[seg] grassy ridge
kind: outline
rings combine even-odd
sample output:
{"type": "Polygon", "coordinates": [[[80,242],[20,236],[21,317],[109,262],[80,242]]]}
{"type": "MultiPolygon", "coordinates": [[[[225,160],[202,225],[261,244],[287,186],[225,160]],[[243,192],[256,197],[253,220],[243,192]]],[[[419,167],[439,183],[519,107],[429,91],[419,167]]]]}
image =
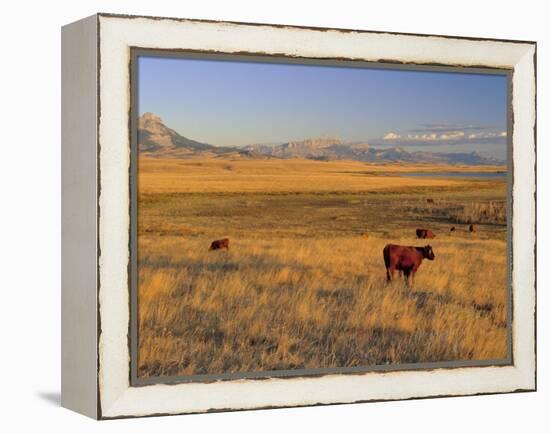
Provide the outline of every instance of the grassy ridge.
{"type": "MultiPolygon", "coordinates": [[[[249,174],[245,163],[236,168],[247,181],[242,186],[232,177],[224,193],[204,179],[226,177],[212,169],[236,162],[195,162],[203,164],[192,174],[180,175],[190,180],[186,186],[165,180],[166,173],[155,165],[140,165],[139,238],[139,313],[138,376],[206,374],[284,369],[340,367],[432,361],[497,359],[506,357],[506,258],[505,225],[498,219],[479,220],[478,233],[469,234],[465,225],[457,224],[462,212],[492,209],[505,198],[505,182],[492,180],[475,181],[360,175],[361,181],[347,190],[349,173],[342,171],[342,163],[320,163],[327,172],[340,173],[323,185],[317,176],[295,183],[300,161],[291,161],[294,169],[281,172],[273,189],[262,178],[250,187],[262,162],[255,161],[249,174]],[[437,259],[422,264],[413,288],[407,288],[401,280],[386,286],[382,250],[387,242],[423,246],[424,240],[414,240],[414,229],[427,226],[438,235],[431,241],[437,259]],[[231,239],[231,251],[207,251],[211,240],[227,236],[231,239]],[[360,237],[363,231],[370,233],[368,241],[360,237]],[[435,199],[433,204],[426,203],[426,196],[435,199]],[[451,235],[450,226],[458,227],[451,235]]],[[[273,169],[272,162],[266,161],[266,173],[273,169]]]]}
{"type": "Polygon", "coordinates": [[[324,162],[298,159],[288,160],[273,159],[269,160],[182,159],[165,159],[139,158],[139,189],[142,194],[153,193],[227,193],[236,192],[240,193],[313,192],[385,192],[397,189],[413,193],[417,188],[443,193],[453,190],[466,190],[475,185],[478,191],[502,187],[502,181],[485,180],[480,182],[462,179],[414,178],[396,176],[405,172],[445,172],[449,171],[478,172],[495,172],[505,170],[500,166],[459,166],[416,164],[377,164],[352,161],[338,161],[324,162]]]}

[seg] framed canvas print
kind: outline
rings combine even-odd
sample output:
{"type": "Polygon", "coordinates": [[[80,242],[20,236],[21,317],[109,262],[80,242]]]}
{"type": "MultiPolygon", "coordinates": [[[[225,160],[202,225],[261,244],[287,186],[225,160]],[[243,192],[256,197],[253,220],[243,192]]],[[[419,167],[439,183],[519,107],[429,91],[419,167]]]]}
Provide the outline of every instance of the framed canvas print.
{"type": "Polygon", "coordinates": [[[99,14],[65,26],[62,33],[63,77],[62,404],[96,419],[529,391],[536,390],[535,293],[536,45],[530,42],[99,14]]]}

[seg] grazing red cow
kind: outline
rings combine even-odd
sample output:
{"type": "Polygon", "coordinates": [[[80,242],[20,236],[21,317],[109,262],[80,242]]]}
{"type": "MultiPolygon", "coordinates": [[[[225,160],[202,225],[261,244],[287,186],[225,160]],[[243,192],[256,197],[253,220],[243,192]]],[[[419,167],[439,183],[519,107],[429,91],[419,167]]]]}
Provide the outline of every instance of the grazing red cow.
{"type": "Polygon", "coordinates": [[[361,235],[361,236],[363,239],[368,240],[369,236],[367,232],[363,232],[361,235]]]}
{"type": "Polygon", "coordinates": [[[416,229],[416,234],[417,238],[422,239],[430,238],[429,239],[435,238],[435,234],[430,230],[424,229],[416,229]]]}
{"type": "Polygon", "coordinates": [[[231,241],[227,238],[223,238],[225,239],[216,240],[212,242],[210,247],[209,249],[210,251],[215,250],[219,250],[224,249],[229,250],[229,241],[231,241]]]}
{"type": "Polygon", "coordinates": [[[475,232],[475,228],[473,224],[470,224],[469,227],[469,232],[471,233],[475,232]]]}
{"type": "Polygon", "coordinates": [[[383,255],[386,269],[387,281],[389,282],[392,280],[394,271],[398,271],[404,273],[405,282],[409,285],[409,277],[413,277],[420,266],[424,258],[431,260],[434,260],[435,256],[431,246],[427,245],[423,247],[407,246],[388,244],[383,248],[383,255]]]}

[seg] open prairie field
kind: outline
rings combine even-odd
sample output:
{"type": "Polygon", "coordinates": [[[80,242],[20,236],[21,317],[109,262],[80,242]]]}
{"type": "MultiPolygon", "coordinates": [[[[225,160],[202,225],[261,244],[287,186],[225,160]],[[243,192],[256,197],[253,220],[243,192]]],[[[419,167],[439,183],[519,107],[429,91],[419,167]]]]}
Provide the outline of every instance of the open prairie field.
{"type": "Polygon", "coordinates": [[[505,359],[507,352],[506,178],[470,178],[446,177],[445,172],[501,172],[504,167],[489,167],[371,164],[350,161],[187,159],[177,160],[142,158],[139,162],[138,243],[138,373],[139,377],[253,372],[289,369],[350,367],[425,362],[505,359]],[[398,278],[387,285],[382,250],[387,243],[433,247],[436,260],[423,262],[411,287],[398,278]],[[230,238],[230,250],[208,251],[212,239],[230,238]],[[415,229],[428,228],[437,235],[433,240],[416,240],[415,229]],[[408,177],[406,173],[428,172],[434,176],[408,177]],[[468,224],[474,224],[476,231],[470,234],[468,224]]]}

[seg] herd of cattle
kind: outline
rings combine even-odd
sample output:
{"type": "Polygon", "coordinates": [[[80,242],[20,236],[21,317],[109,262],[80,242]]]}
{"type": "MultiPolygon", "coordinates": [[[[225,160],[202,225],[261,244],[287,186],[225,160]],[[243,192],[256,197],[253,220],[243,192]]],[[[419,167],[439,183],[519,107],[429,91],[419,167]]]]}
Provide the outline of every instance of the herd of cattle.
{"type": "MultiPolygon", "coordinates": [[[[418,229],[417,228],[416,233],[417,238],[422,239],[431,238],[435,238],[435,234],[430,230],[426,229],[418,229]]],[[[472,224],[471,223],[468,227],[468,231],[471,233],[476,232],[476,227],[472,224]]],[[[454,226],[450,228],[450,232],[455,232],[456,230],[455,226],[454,226]]],[[[365,236],[365,234],[362,235],[365,236]]]]}
{"type": "MultiPolygon", "coordinates": [[[[397,271],[399,275],[403,275],[406,283],[409,284],[410,280],[414,279],[414,276],[424,259],[435,260],[435,255],[431,246],[427,245],[422,247],[414,246],[405,246],[393,244],[387,244],[383,250],[383,254],[386,271],[387,282],[390,282],[393,278],[393,274],[397,271]]],[[[209,250],[220,250],[224,249],[229,250],[229,238],[220,239],[212,241],[209,250]]],[[[431,230],[420,228],[415,230],[417,238],[422,239],[430,239],[435,238],[435,234],[431,230]]],[[[470,233],[476,232],[473,224],[470,224],[468,228],[470,233]]],[[[362,233],[361,235],[364,239],[368,239],[368,233],[362,233]]],[[[454,232],[456,229],[454,226],[450,228],[450,232],[454,232]]]]}

